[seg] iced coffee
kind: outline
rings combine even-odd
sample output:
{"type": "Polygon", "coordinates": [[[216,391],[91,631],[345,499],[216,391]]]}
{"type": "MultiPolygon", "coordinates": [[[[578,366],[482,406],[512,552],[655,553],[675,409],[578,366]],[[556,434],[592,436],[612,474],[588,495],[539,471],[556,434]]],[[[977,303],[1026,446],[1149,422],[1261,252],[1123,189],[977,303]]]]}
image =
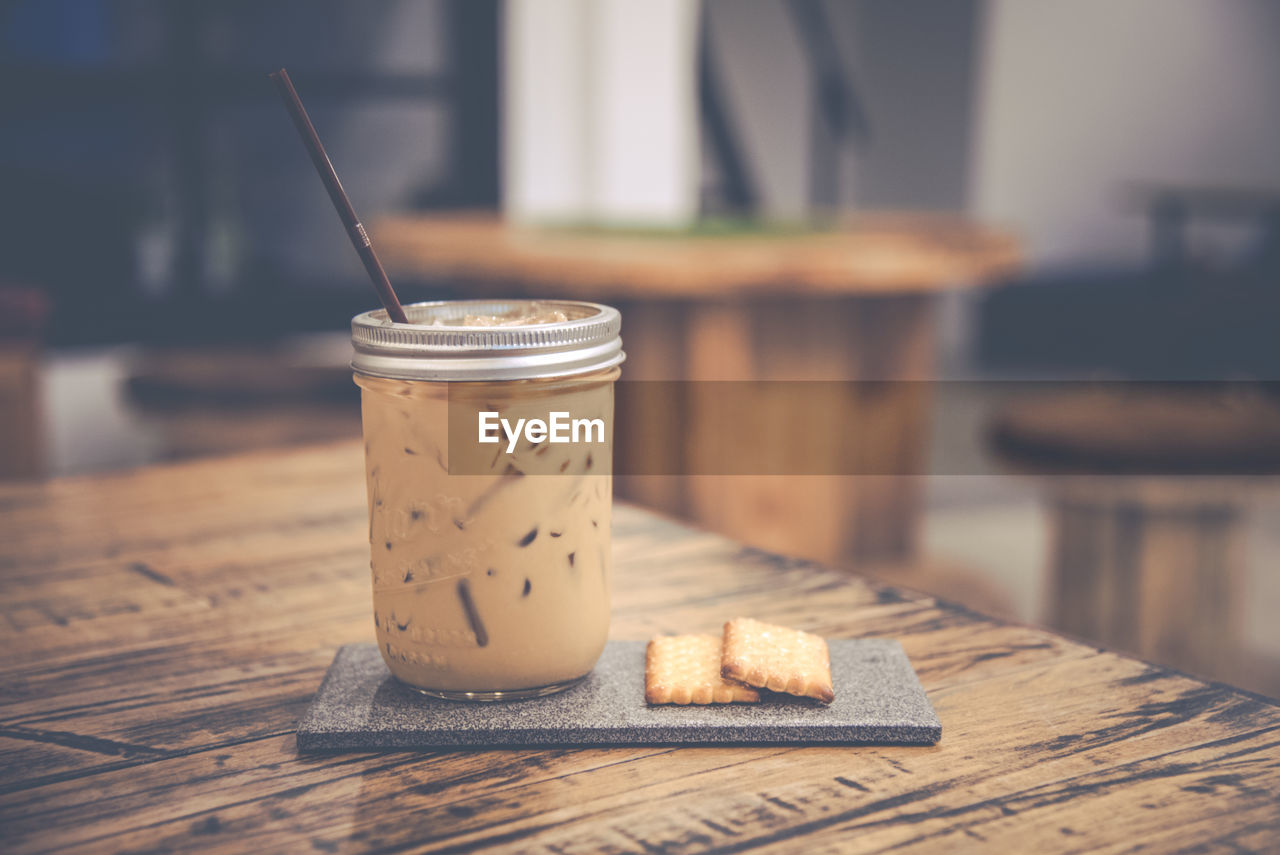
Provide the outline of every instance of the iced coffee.
{"type": "Polygon", "coordinates": [[[402,681],[431,694],[460,699],[502,699],[543,694],[570,686],[590,671],[607,641],[610,591],[611,435],[614,384],[622,358],[617,311],[587,303],[458,302],[405,307],[413,325],[391,324],[370,312],[353,321],[356,381],[361,387],[368,495],[374,618],[379,648],[391,672],[402,681]],[[568,421],[605,429],[556,443],[546,430],[512,431],[511,426],[545,424],[551,414],[568,414],[568,421]],[[477,435],[486,418],[498,425],[495,442],[477,435]]]}

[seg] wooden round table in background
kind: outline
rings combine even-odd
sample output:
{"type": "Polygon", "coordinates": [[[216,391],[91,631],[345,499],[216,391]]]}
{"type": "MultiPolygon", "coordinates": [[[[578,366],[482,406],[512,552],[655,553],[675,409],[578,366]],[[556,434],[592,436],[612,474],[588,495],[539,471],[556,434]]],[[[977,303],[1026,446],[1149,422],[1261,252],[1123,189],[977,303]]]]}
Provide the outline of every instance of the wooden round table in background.
{"type": "MultiPolygon", "coordinates": [[[[979,286],[1017,271],[1022,257],[1012,236],[956,217],[937,215],[860,216],[828,230],[720,230],[704,228],[683,232],[518,227],[487,214],[461,216],[396,216],[379,220],[372,233],[385,265],[398,278],[449,284],[461,296],[525,296],[592,300],[616,305],[624,316],[625,380],[928,380],[934,377],[936,296],[944,291],[979,286]]],[[[734,475],[675,476],[620,474],[615,481],[619,495],[763,548],[835,562],[904,560],[914,551],[921,494],[919,479],[910,476],[734,475]]],[[[925,471],[930,399],[924,383],[886,386],[888,393],[859,400],[849,441],[864,460],[892,460],[896,471],[925,471]]],[[[644,471],[645,454],[671,454],[672,442],[692,451],[705,442],[733,443],[734,436],[703,436],[694,405],[679,426],[659,414],[651,424],[621,428],[614,455],[621,473],[644,471]]],[[[778,440],[804,444],[804,435],[778,440]]]]}

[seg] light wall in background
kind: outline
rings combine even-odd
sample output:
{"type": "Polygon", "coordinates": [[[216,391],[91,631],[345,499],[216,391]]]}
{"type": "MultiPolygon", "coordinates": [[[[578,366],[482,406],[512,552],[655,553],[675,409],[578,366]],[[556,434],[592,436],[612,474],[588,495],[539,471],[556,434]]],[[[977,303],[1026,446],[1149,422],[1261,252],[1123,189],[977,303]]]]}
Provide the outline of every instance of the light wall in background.
{"type": "Polygon", "coordinates": [[[504,14],[503,125],[503,203],[506,214],[517,221],[589,221],[626,224],[685,225],[697,216],[699,181],[696,69],[697,0],[508,0],[504,14]]]}
{"type": "Polygon", "coordinates": [[[1015,226],[1025,239],[1034,265],[1138,264],[1146,257],[1147,235],[1143,217],[1122,207],[1124,185],[1136,181],[1280,190],[1280,4],[1264,0],[1072,0],[988,0],[971,196],[977,214],[1015,226]]]}

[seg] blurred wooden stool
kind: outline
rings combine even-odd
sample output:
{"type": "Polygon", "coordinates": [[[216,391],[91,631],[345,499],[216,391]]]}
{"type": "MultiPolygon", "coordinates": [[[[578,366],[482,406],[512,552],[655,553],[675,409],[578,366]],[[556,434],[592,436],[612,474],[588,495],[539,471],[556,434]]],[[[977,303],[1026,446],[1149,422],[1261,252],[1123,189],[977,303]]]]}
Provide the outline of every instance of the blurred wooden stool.
{"type": "Polygon", "coordinates": [[[1170,384],[1170,391],[1133,393],[1100,391],[1073,393],[1010,405],[994,420],[993,445],[1019,469],[1044,476],[1052,527],[1049,623],[1063,631],[1176,667],[1231,681],[1239,679],[1241,652],[1240,624],[1245,570],[1245,518],[1254,492],[1272,483],[1266,476],[1280,471],[1280,405],[1264,395],[1198,391],[1170,384]]]}

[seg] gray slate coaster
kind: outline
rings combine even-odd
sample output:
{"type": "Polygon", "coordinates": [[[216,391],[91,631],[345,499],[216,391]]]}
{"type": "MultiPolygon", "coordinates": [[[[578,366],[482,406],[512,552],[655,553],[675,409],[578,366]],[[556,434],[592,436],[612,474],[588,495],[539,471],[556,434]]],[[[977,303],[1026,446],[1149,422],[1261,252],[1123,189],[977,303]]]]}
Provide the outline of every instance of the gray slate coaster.
{"type": "Polygon", "coordinates": [[[339,651],[315,699],[297,727],[297,744],[300,751],[363,751],[473,747],[664,744],[933,744],[941,738],[940,724],[902,648],[895,640],[829,640],[836,699],[829,707],[802,699],[765,698],[760,704],[649,706],[643,701],[645,642],[609,642],[594,671],[581,684],[554,696],[512,702],[473,703],[436,700],[409,689],[391,677],[374,644],[346,645],[339,651]]]}

